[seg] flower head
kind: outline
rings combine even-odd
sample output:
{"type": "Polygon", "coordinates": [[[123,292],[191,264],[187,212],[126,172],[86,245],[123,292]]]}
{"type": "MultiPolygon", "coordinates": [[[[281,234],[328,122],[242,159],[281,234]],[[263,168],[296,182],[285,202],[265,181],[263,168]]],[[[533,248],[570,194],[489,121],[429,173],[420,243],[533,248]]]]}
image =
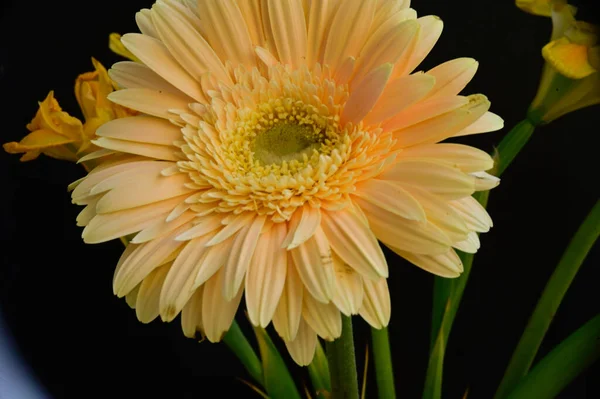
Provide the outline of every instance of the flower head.
{"type": "Polygon", "coordinates": [[[86,206],[78,218],[86,243],[98,243],[131,234],[135,235],[119,261],[114,280],[115,294],[128,297],[142,323],[158,317],[170,322],[180,313],[184,334],[194,336],[198,330],[211,341],[219,341],[229,327],[243,295],[251,322],[264,327],[272,321],[296,362],[303,365],[311,362],[318,336],[331,341],[341,334],[341,314],[359,314],[376,329],[388,325],[391,308],[387,285],[388,267],[378,240],[404,258],[430,272],[447,277],[457,277],[463,268],[454,248],[473,253],[479,246],[477,233],[489,230],[492,220],[470,194],[496,186],[499,181],[484,172],[494,165],[487,153],[464,145],[439,142],[449,138],[501,129],[503,120],[488,111],[490,103],[484,95],[458,96],[476,72],[477,62],[462,57],[425,72],[413,72],[437,41],[443,25],[437,16],[420,17],[402,1],[349,0],[344,2],[262,1],[170,1],[160,1],[135,15],[141,34],[125,34],[121,41],[142,63],[118,62],[108,73],[123,89],[108,96],[113,102],[140,111],[142,115],[110,121],[99,128],[94,143],[102,149],[103,164],[73,186],[72,201],[86,206]]]}
{"type": "Polygon", "coordinates": [[[19,142],[4,143],[3,148],[10,153],[26,153],[21,157],[21,161],[33,160],[43,153],[50,157],[76,162],[86,154],[99,149],[90,142],[95,136],[96,129],[101,125],[111,120],[137,114],[138,113],[109,101],[107,97],[115,88],[113,83],[108,76],[106,69],[96,60],[91,59],[96,71],[81,74],[77,79],[75,85],[75,95],[84,117],[84,123],[62,110],[52,90],[43,102],[39,103],[39,109],[35,117],[26,127],[31,133],[26,136],[19,142]]]}
{"type": "Polygon", "coordinates": [[[553,25],[551,41],[542,48],[542,56],[546,61],[537,95],[531,105],[529,112],[529,118],[536,123],[548,123],[567,113],[592,105],[600,103],[600,47],[598,43],[598,27],[575,19],[576,9],[565,2],[552,2],[551,7],[551,14],[553,25]]]}

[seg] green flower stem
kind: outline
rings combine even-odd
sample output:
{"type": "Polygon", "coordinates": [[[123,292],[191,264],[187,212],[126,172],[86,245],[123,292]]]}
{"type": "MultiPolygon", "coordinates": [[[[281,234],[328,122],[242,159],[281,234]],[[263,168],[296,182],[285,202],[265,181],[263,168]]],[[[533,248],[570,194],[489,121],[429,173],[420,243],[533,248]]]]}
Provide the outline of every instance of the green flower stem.
{"type": "MultiPolygon", "coordinates": [[[[464,270],[460,277],[453,279],[448,279],[436,277],[435,282],[434,301],[434,310],[433,326],[432,333],[431,350],[423,395],[423,399],[437,399],[441,398],[443,369],[443,365],[445,353],[450,332],[470,274],[474,257],[474,254],[469,254],[458,251],[464,270]],[[446,300],[442,301],[442,292],[447,294],[446,300]],[[440,318],[436,327],[436,315],[440,318]]],[[[474,193],[474,198],[478,200],[482,206],[486,207],[489,196],[489,191],[474,193]]]]}
{"type": "Polygon", "coordinates": [[[381,330],[371,328],[372,341],[377,385],[380,399],[393,399],[396,397],[394,383],[394,378],[392,366],[392,360],[390,348],[389,337],[387,328],[379,329],[381,330]]]}
{"type": "MultiPolygon", "coordinates": [[[[458,279],[449,279],[436,277],[434,283],[433,307],[432,311],[431,348],[433,348],[442,320],[443,316],[447,309],[449,299],[452,294],[454,297],[451,306],[454,310],[448,309],[455,313],[461,298],[469,276],[470,270],[473,260],[474,254],[465,254],[461,253],[461,258],[463,262],[464,271],[458,279]]],[[[497,155],[493,175],[500,177],[529,140],[535,129],[535,125],[528,118],[516,124],[511,130],[503,139],[497,147],[497,155]]],[[[473,196],[486,208],[489,192],[477,192],[473,196]]]]}
{"type": "MultiPolygon", "coordinates": [[[[426,385],[432,383],[441,385],[443,366],[438,362],[443,362],[443,356],[454,319],[470,274],[474,254],[467,254],[459,251],[464,270],[460,277],[451,279],[436,277],[434,283],[431,338],[430,344],[431,356],[427,373],[424,397],[439,397],[432,393],[441,393],[441,387],[430,387],[426,385]],[[442,337],[438,340],[440,333],[442,337]]],[[[492,172],[495,176],[500,177],[524,147],[531,137],[535,129],[535,124],[529,119],[525,119],[514,126],[498,145],[495,166],[492,172]]],[[[486,208],[489,196],[489,191],[477,192],[473,196],[486,208]]]]}
{"type": "Polygon", "coordinates": [[[494,172],[495,176],[500,177],[506,169],[513,161],[530,139],[535,129],[534,124],[529,119],[525,119],[516,125],[501,141],[497,148],[498,157],[497,158],[494,172]]]}
{"type": "Polygon", "coordinates": [[[357,374],[352,324],[351,318],[346,316],[342,316],[342,333],[340,337],[332,342],[327,342],[326,347],[326,353],[329,364],[332,390],[332,399],[358,399],[359,397],[357,374]]]}
{"type": "Polygon", "coordinates": [[[600,314],[589,321],[555,348],[537,364],[531,371],[515,388],[507,398],[511,399],[553,399],[576,377],[600,357],[600,314]]]}
{"type": "Polygon", "coordinates": [[[263,385],[263,374],[261,362],[235,320],[234,320],[229,330],[223,338],[224,343],[229,347],[242,363],[248,372],[257,383],[263,385]]]}
{"type": "Polygon", "coordinates": [[[513,354],[495,397],[497,399],[506,397],[528,372],[533,362],[539,347],[554,316],[562,300],[584,260],[598,238],[600,234],[600,199],[593,208],[574,236],[549,280],[542,294],[518,344],[513,354]]]}

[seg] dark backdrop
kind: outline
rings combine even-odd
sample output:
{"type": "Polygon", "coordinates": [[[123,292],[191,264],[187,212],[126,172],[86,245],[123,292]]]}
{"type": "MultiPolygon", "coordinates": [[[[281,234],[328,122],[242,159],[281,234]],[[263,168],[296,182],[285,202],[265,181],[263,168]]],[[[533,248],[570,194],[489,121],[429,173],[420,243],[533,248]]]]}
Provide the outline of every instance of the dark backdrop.
{"type": "MultiPolygon", "coordinates": [[[[65,186],[83,175],[80,166],[43,157],[27,164],[0,151],[2,186],[0,297],[1,313],[15,340],[15,348],[52,398],[108,397],[112,398],[141,397],[193,398],[221,396],[256,396],[234,377],[249,378],[225,345],[199,344],[182,336],[179,322],[140,324],[124,301],[112,296],[111,281],[114,268],[122,248],[118,241],[97,245],[83,245],[75,218],[80,209],[72,204],[65,186]]],[[[539,294],[573,233],[599,196],[598,169],[599,106],[569,115],[538,131],[491,196],[489,210],[497,226],[484,237],[449,344],[445,372],[444,398],[460,398],[468,386],[471,398],[490,398],[539,294]]],[[[91,55],[107,66],[120,59],[108,50],[108,33],[135,31],[134,12],[152,4],[149,0],[122,1],[114,0],[67,2],[6,0],[0,23],[1,142],[20,140],[38,105],[52,88],[63,109],[79,117],[72,86],[78,74],[92,69],[91,55]]],[[[427,69],[448,59],[470,55],[480,61],[480,70],[466,92],[483,92],[492,100],[492,110],[504,118],[508,129],[519,121],[535,93],[542,62],[539,49],[547,42],[551,28],[551,20],[522,13],[511,0],[483,1],[479,0],[437,1],[413,0],[419,15],[437,14],[445,21],[445,32],[423,67],[427,69]]],[[[399,398],[419,398],[427,360],[433,276],[390,255],[393,314],[390,330],[399,398]]],[[[600,248],[596,246],[582,267],[557,314],[540,352],[544,354],[600,310],[597,269],[600,265],[600,248]]],[[[566,389],[560,398],[600,398],[600,368],[598,363],[566,389]]],[[[468,142],[490,152],[506,130],[470,138],[468,142]]],[[[368,339],[368,328],[356,318],[356,344],[362,354],[368,339]]],[[[580,3],[580,18],[598,22],[590,1],[580,3]]],[[[375,382],[370,378],[370,394],[375,394],[375,382]]],[[[0,384],[10,384],[6,377],[0,376],[0,384]]],[[[308,382],[305,369],[299,373],[308,382]]],[[[17,395],[1,399],[19,399],[17,395]]]]}

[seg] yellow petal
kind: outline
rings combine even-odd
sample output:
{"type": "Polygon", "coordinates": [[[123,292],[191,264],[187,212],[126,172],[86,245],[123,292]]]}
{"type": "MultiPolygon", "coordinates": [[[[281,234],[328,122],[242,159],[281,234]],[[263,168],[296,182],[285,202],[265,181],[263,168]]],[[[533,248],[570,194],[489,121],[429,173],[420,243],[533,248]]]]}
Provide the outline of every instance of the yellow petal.
{"type": "Polygon", "coordinates": [[[516,6],[522,10],[528,13],[535,15],[550,17],[552,13],[553,0],[515,0],[516,6]]]}
{"type": "Polygon", "coordinates": [[[109,36],[109,49],[115,53],[123,57],[135,62],[140,62],[140,60],[128,50],[125,47],[121,42],[121,35],[117,33],[111,33],[109,36]]]}
{"type": "Polygon", "coordinates": [[[561,74],[571,79],[582,79],[598,71],[591,66],[588,60],[588,46],[579,44],[571,43],[565,38],[552,41],[542,48],[542,54],[545,60],[555,68],[561,74]]]}

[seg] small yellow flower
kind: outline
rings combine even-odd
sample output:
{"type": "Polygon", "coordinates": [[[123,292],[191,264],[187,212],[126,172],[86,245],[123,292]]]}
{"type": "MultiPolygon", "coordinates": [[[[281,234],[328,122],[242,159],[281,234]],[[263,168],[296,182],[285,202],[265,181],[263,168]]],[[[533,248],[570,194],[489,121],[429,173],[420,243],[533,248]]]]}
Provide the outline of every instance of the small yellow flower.
{"type": "Polygon", "coordinates": [[[75,95],[84,117],[84,122],[64,112],[54,97],[52,90],[45,100],[39,104],[39,109],[35,117],[26,127],[31,133],[26,136],[19,142],[11,142],[3,145],[6,152],[14,154],[24,153],[20,161],[29,161],[35,159],[42,153],[51,157],[75,162],[83,156],[98,149],[91,142],[98,127],[111,120],[138,114],[136,112],[108,101],[107,96],[116,89],[105,68],[97,60],[91,59],[96,71],[81,74],[77,79],[75,86],[75,95]]]}
{"type": "Polygon", "coordinates": [[[597,44],[598,40],[598,28],[588,23],[575,20],[576,9],[562,2],[554,1],[551,7],[553,26],[551,41],[542,48],[542,55],[546,61],[537,95],[530,107],[529,118],[535,123],[541,124],[548,123],[567,113],[592,105],[600,103],[600,81],[599,77],[600,63],[600,48],[597,44]]]}
{"type": "Polygon", "coordinates": [[[26,127],[31,133],[26,136],[19,142],[10,142],[3,145],[4,150],[11,154],[24,153],[20,160],[23,161],[29,161],[35,159],[42,153],[54,158],[72,161],[76,161],[78,149],[83,140],[83,129],[81,121],[71,116],[62,110],[54,96],[53,90],[51,91],[43,102],[39,103],[39,108],[35,117],[26,127]]]}

